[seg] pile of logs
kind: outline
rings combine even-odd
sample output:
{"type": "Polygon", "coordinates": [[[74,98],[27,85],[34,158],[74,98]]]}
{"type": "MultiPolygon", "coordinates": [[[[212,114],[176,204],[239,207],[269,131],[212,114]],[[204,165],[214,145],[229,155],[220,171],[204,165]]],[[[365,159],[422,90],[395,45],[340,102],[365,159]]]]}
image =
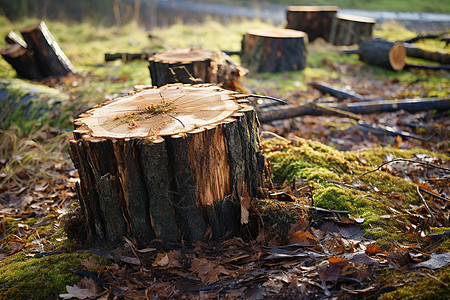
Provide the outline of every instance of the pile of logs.
{"type": "Polygon", "coordinates": [[[18,77],[33,80],[40,80],[47,77],[60,76],[64,76],[70,73],[75,73],[75,70],[70,61],[61,49],[53,36],[43,21],[26,27],[20,31],[22,35],[23,39],[13,32],[8,33],[5,39],[9,45],[0,50],[0,53],[7,62],[16,70],[18,77]]]}

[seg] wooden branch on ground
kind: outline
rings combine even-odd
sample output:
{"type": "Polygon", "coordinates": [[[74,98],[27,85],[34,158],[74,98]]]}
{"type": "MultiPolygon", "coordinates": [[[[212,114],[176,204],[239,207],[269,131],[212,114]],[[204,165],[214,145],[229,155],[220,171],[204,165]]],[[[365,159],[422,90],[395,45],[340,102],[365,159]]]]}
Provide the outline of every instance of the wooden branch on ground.
{"type": "MultiPolygon", "coordinates": [[[[322,107],[332,108],[351,113],[358,114],[366,114],[384,112],[391,112],[401,110],[405,110],[409,112],[414,112],[430,110],[434,109],[444,111],[450,109],[450,98],[445,99],[431,98],[426,99],[412,99],[390,100],[379,100],[360,102],[348,103],[347,105],[331,104],[319,104],[322,107]]],[[[261,122],[268,122],[276,120],[292,118],[304,115],[336,115],[337,113],[330,110],[324,112],[323,109],[318,108],[313,102],[310,102],[301,106],[287,105],[280,107],[276,107],[269,109],[261,110],[259,113],[259,118],[261,122]]]]}
{"type": "Polygon", "coordinates": [[[402,41],[404,43],[413,43],[423,39],[435,39],[439,38],[442,34],[437,34],[439,35],[433,34],[428,34],[426,35],[419,35],[413,38],[402,41]]]}
{"type": "Polygon", "coordinates": [[[405,67],[405,69],[416,68],[414,69],[432,70],[438,71],[441,70],[450,70],[450,65],[441,65],[437,66],[429,65],[420,65],[410,64],[406,64],[405,67]]]}
{"type": "Polygon", "coordinates": [[[105,61],[123,60],[121,61],[126,62],[127,62],[135,60],[148,60],[148,58],[155,54],[154,53],[142,52],[140,53],[105,53],[104,58],[105,56],[105,61]]]}
{"type": "Polygon", "coordinates": [[[359,101],[367,101],[364,96],[361,95],[352,90],[347,89],[343,88],[334,87],[334,86],[324,83],[312,82],[310,85],[324,94],[328,94],[337,98],[341,100],[346,99],[353,99],[359,101]]]}
{"type": "Polygon", "coordinates": [[[442,52],[444,51],[437,52],[433,52],[424,50],[419,48],[415,45],[413,44],[403,43],[406,49],[406,53],[408,57],[412,57],[419,58],[436,62],[438,62],[441,64],[446,65],[450,64],[450,53],[442,52]]]}

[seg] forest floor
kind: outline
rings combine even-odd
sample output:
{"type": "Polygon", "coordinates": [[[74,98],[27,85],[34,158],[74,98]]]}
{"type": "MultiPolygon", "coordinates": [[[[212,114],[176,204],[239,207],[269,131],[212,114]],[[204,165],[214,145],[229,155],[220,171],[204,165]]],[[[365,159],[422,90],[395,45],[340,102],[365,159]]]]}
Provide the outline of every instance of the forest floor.
{"type": "MultiPolygon", "coordinates": [[[[411,113],[405,111],[373,113],[361,116],[359,121],[347,116],[304,116],[260,125],[263,150],[272,165],[274,188],[262,199],[252,199],[248,206],[252,226],[244,227],[240,236],[217,242],[204,241],[189,245],[156,241],[146,245],[126,239],[121,247],[110,248],[82,244],[77,238],[84,222],[77,212],[77,197],[74,187],[79,178],[67,153],[74,117],[93,105],[131,91],[133,85],[151,84],[146,61],[104,62],[104,52],[151,52],[182,47],[205,48],[215,50],[239,50],[242,36],[249,28],[273,28],[272,24],[254,20],[235,20],[225,25],[210,20],[203,24],[186,26],[181,24],[146,32],[134,24],[107,28],[86,23],[76,24],[48,23],[49,29],[77,69],[79,74],[32,83],[15,78],[15,73],[3,59],[0,64],[0,299],[109,298],[139,299],[158,298],[294,298],[443,299],[450,293],[449,211],[450,123],[449,112],[435,110],[411,113]]],[[[350,88],[368,98],[396,99],[413,98],[448,98],[450,94],[450,72],[411,69],[395,72],[363,64],[355,54],[345,55],[337,48],[319,40],[308,45],[307,69],[273,74],[248,74],[245,84],[253,93],[272,96],[300,105],[319,99],[323,102],[338,102],[336,98],[324,95],[309,84],[314,81],[350,88]]],[[[375,35],[393,40],[404,40],[418,35],[395,23],[388,23],[376,28],[375,35]]],[[[14,23],[0,17],[0,36],[37,21],[32,19],[14,23]]],[[[427,49],[449,51],[445,43],[438,40],[422,40],[418,45],[427,49]]],[[[409,60],[409,63],[432,64],[424,61],[409,60]]]]}

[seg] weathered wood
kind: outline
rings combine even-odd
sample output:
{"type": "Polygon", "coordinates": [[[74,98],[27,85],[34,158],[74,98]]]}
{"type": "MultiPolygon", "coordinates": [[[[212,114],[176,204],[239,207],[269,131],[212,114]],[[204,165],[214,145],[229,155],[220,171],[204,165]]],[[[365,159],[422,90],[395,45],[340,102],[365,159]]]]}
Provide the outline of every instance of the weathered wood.
{"type": "Polygon", "coordinates": [[[176,83],[213,83],[218,85],[223,88],[242,92],[243,81],[247,72],[248,71],[234,63],[225,53],[201,49],[179,49],[158,53],[149,58],[149,67],[152,84],[159,87],[167,84],[176,83]]]}
{"type": "Polygon", "coordinates": [[[321,103],[319,108],[315,103],[310,103],[300,106],[280,106],[269,109],[262,110],[258,112],[259,120],[264,123],[276,120],[287,119],[305,115],[340,115],[340,111],[342,111],[354,114],[365,114],[405,110],[412,113],[421,111],[434,110],[445,111],[450,109],[450,99],[428,98],[430,99],[411,99],[389,100],[379,100],[349,103],[345,105],[330,103],[321,103]],[[328,108],[325,110],[320,107],[328,108]],[[339,111],[333,111],[333,109],[337,110],[339,111]]]}
{"type": "Polygon", "coordinates": [[[20,31],[25,41],[33,52],[41,72],[46,76],[64,76],[70,73],[75,73],[75,69],[56,41],[44,22],[40,22],[26,27],[20,31]]]}
{"type": "Polygon", "coordinates": [[[216,239],[239,230],[241,218],[241,200],[247,193],[252,197],[258,196],[264,184],[264,157],[261,153],[258,131],[259,123],[255,112],[246,100],[238,100],[238,94],[210,85],[170,85],[159,88],[153,87],[141,87],[130,95],[105,102],[81,115],[75,121],[74,139],[70,144],[70,155],[80,175],[78,191],[80,202],[87,220],[89,236],[95,241],[118,242],[124,235],[140,243],[156,238],[173,241],[194,241],[209,237],[216,239]]]}
{"type": "Polygon", "coordinates": [[[284,29],[258,30],[249,30],[244,36],[242,42],[241,59],[241,63],[252,72],[275,72],[301,70],[305,68],[307,55],[306,42],[307,36],[304,32],[295,30],[284,29]]]}
{"type": "Polygon", "coordinates": [[[348,99],[353,99],[359,101],[367,101],[364,96],[357,93],[355,91],[344,88],[340,88],[329,85],[330,84],[315,82],[310,83],[310,85],[325,94],[328,94],[337,98],[341,100],[348,99]]]}
{"type": "Polygon", "coordinates": [[[18,76],[19,77],[32,80],[40,80],[46,77],[42,74],[32,53],[27,49],[18,44],[10,44],[0,50],[0,53],[5,60],[14,68],[18,76]]]}
{"type": "Polygon", "coordinates": [[[310,42],[311,42],[320,37],[328,41],[331,29],[333,19],[334,19],[339,8],[336,6],[287,6],[287,29],[292,29],[302,31],[307,33],[310,42]]]}
{"type": "Polygon", "coordinates": [[[25,41],[13,31],[10,31],[5,37],[5,41],[9,44],[17,44],[23,47],[23,48],[27,48],[27,45],[25,41]]]}
{"type": "Polygon", "coordinates": [[[369,64],[374,65],[385,68],[398,71],[403,69],[406,63],[406,51],[405,47],[402,42],[398,42],[394,43],[383,39],[376,38],[374,39],[370,39],[360,43],[359,46],[359,59],[364,62],[369,64]]]}
{"type": "Polygon", "coordinates": [[[376,23],[375,19],[370,18],[347,15],[338,13],[334,19],[333,18],[329,39],[329,43],[336,45],[350,45],[357,44],[364,40],[372,37],[373,27],[376,23]]]}
{"type": "Polygon", "coordinates": [[[450,64],[450,53],[443,51],[436,52],[428,51],[419,48],[415,45],[413,44],[404,43],[404,45],[406,49],[406,54],[408,57],[412,57],[419,58],[436,62],[446,65],[450,64]]]}

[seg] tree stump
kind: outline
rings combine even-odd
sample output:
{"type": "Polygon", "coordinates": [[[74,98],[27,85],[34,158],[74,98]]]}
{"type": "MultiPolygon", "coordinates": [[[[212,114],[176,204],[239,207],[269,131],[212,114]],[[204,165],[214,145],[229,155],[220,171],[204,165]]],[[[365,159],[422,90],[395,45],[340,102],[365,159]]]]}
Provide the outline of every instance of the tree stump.
{"type": "Polygon", "coordinates": [[[158,53],[149,58],[149,68],[152,81],[152,85],[159,87],[167,84],[178,83],[194,84],[203,83],[214,83],[226,89],[242,92],[243,87],[243,83],[247,70],[237,65],[225,53],[201,49],[179,49],[158,53]]]}
{"type": "Polygon", "coordinates": [[[286,28],[289,29],[299,30],[305,32],[308,36],[310,42],[311,42],[320,37],[328,41],[333,19],[334,19],[339,8],[336,6],[287,6],[287,24],[286,28]]]}
{"type": "Polygon", "coordinates": [[[336,45],[350,45],[357,44],[367,39],[372,37],[373,27],[376,21],[374,19],[370,18],[354,16],[341,14],[337,14],[332,23],[331,30],[329,38],[329,43],[336,45]]]}
{"type": "Polygon", "coordinates": [[[75,73],[75,69],[56,41],[55,39],[43,21],[26,27],[20,31],[25,41],[33,52],[41,72],[46,76],[64,76],[70,73],[75,73]]]}
{"type": "Polygon", "coordinates": [[[77,186],[81,207],[86,217],[90,238],[103,241],[119,241],[124,236],[143,242],[155,238],[176,241],[193,241],[209,237],[216,239],[237,231],[241,223],[246,221],[246,207],[240,200],[259,195],[259,188],[263,186],[264,157],[261,153],[258,131],[259,124],[255,112],[242,95],[210,85],[170,85],[159,88],[153,87],[141,87],[132,94],[106,102],[87,111],[75,120],[74,140],[70,143],[70,155],[80,175],[80,182],[77,186]]]}
{"type": "Polygon", "coordinates": [[[9,44],[18,44],[22,46],[23,48],[27,48],[28,46],[24,40],[13,31],[10,31],[5,37],[5,41],[9,44]]]}
{"type": "Polygon", "coordinates": [[[406,50],[404,45],[400,42],[393,43],[386,40],[375,38],[377,39],[370,39],[360,43],[359,46],[359,59],[364,62],[372,65],[379,66],[384,68],[398,71],[403,69],[406,64],[406,50]]]}
{"type": "Polygon", "coordinates": [[[27,49],[18,44],[10,44],[0,50],[0,53],[5,60],[15,69],[18,76],[19,77],[32,80],[40,80],[46,77],[42,74],[32,53],[27,49]]]}
{"type": "Polygon", "coordinates": [[[307,35],[303,32],[295,30],[283,29],[273,29],[269,30],[249,30],[244,36],[242,42],[241,59],[241,63],[252,72],[272,72],[291,71],[304,69],[306,65],[306,58],[307,54],[306,43],[307,35]]]}

